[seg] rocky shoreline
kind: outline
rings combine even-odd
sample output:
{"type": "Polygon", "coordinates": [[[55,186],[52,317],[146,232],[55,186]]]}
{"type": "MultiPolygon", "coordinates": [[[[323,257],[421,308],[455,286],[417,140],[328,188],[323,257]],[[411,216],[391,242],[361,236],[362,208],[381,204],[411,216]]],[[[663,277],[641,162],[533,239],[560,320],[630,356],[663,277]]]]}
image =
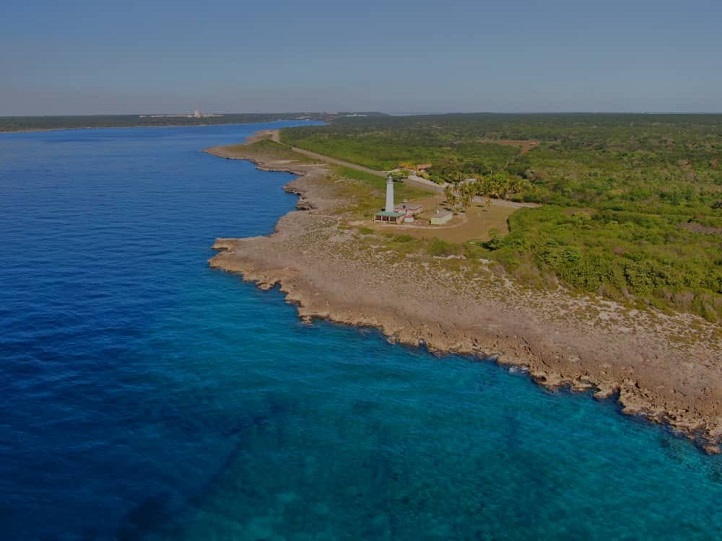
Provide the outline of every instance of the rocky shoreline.
{"type": "Polygon", "coordinates": [[[417,254],[400,255],[345,225],[340,208],[345,203],[323,165],[296,162],[254,152],[237,145],[206,150],[215,156],[253,161],[260,169],[291,172],[300,176],[285,188],[299,196],[298,209],[281,218],[271,236],[242,239],[217,239],[214,248],[220,252],[210,260],[210,266],[239,274],[264,289],[278,286],[304,319],[321,318],[345,324],[376,327],[393,342],[426,347],[438,353],[459,353],[495,359],[498,363],[523,367],[536,382],[549,388],[567,387],[594,392],[594,397],[617,399],[623,411],[669,427],[693,439],[708,452],[718,452],[722,438],[722,341],[719,327],[692,315],[635,310],[604,299],[575,296],[561,289],[554,291],[538,291],[521,288],[489,261],[454,261],[417,254]]]}

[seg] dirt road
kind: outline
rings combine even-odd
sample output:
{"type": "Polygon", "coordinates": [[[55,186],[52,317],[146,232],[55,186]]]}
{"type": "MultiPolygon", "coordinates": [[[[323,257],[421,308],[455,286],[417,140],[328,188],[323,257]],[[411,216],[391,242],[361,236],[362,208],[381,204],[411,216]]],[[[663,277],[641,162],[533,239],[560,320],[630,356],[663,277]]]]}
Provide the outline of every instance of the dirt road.
{"type": "MultiPolygon", "coordinates": [[[[354,163],[336,159],[317,153],[299,148],[294,146],[288,145],[288,148],[295,152],[320,161],[354,169],[360,171],[377,176],[386,178],[387,172],[374,170],[354,163]]],[[[280,136],[280,130],[272,130],[271,134],[271,138],[274,142],[281,143],[280,136]]]]}

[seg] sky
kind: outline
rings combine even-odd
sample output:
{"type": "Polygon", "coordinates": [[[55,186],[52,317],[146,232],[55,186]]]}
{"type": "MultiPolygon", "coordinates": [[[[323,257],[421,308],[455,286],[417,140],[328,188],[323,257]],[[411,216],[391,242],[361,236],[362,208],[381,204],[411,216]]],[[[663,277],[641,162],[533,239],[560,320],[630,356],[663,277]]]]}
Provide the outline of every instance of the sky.
{"type": "Polygon", "coordinates": [[[0,115],[117,114],[190,112],[197,109],[207,112],[377,111],[395,113],[420,112],[722,112],[722,3],[718,0],[478,0],[370,0],[347,2],[343,0],[207,0],[203,2],[152,0],[5,0],[0,15],[0,115]]]}

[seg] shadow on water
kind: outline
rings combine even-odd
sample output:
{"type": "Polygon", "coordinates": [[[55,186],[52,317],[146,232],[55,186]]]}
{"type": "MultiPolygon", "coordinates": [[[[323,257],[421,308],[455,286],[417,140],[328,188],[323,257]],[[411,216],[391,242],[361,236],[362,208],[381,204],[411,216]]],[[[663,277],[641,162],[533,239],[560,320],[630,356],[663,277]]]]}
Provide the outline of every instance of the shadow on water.
{"type": "MultiPolygon", "coordinates": [[[[184,432],[187,438],[191,438],[212,432],[232,443],[232,448],[202,486],[192,493],[184,494],[163,490],[150,495],[127,512],[121,519],[114,533],[108,535],[90,527],[70,538],[74,541],[144,541],[158,539],[174,539],[182,529],[187,514],[198,508],[207,497],[228,475],[228,470],[237,469],[253,440],[274,430],[277,435],[283,434],[283,418],[290,406],[273,394],[269,394],[264,402],[263,410],[246,415],[228,427],[218,422],[205,423],[201,421],[189,422],[190,416],[181,415],[170,407],[164,411],[154,409],[154,420],[173,425],[184,432]]],[[[65,533],[46,532],[35,538],[38,541],[65,541],[69,539],[65,533]]],[[[250,483],[244,485],[241,492],[248,498],[255,498],[257,494],[250,483]]],[[[234,477],[238,482],[242,482],[234,471],[234,477]]],[[[282,438],[278,436],[278,443],[282,445],[282,438]]],[[[12,509],[7,509],[6,513],[12,513],[12,509]]]]}
{"type": "MultiPolygon", "coordinates": [[[[290,494],[298,485],[311,480],[344,502],[344,524],[355,524],[354,539],[403,539],[411,532],[420,532],[417,524],[433,523],[442,498],[450,499],[440,507],[461,511],[445,525],[447,538],[488,539],[499,533],[498,522],[513,531],[534,533],[536,525],[564,522],[569,538],[594,538],[589,526],[570,517],[562,505],[551,509],[539,503],[560,492],[558,480],[566,474],[531,443],[523,414],[510,409],[500,413],[498,447],[489,454],[476,454],[461,440],[446,449],[461,456],[445,455],[444,447],[422,447],[384,415],[383,407],[375,397],[360,395],[348,401],[348,416],[340,415],[332,421],[332,430],[346,441],[356,441],[358,446],[337,452],[330,448],[327,464],[309,462],[319,458],[318,450],[306,440],[295,424],[300,399],[284,393],[269,392],[232,423],[227,422],[233,417],[189,415],[173,405],[161,405],[145,410],[151,421],[175,427],[188,439],[211,433],[229,442],[231,448],[205,482],[191,494],[160,491],[149,496],[125,514],[111,538],[89,529],[72,541],[152,541],[185,538],[189,523],[212,502],[231,494],[240,509],[247,502],[255,502],[261,509],[274,505],[280,494],[290,494]],[[290,454],[283,456],[285,479],[265,481],[257,469],[260,450],[286,450],[290,446],[309,450],[309,456],[290,454]],[[507,485],[525,488],[514,493],[514,507],[500,507],[495,489],[497,472],[488,469],[489,460],[510,465],[504,475],[507,485]],[[466,462],[465,472],[478,472],[478,478],[453,478],[451,465],[466,462]],[[495,517],[496,527],[474,523],[473,517],[495,517]],[[362,431],[353,425],[355,417],[367,419],[362,431]],[[449,486],[435,484],[440,480],[449,486]]],[[[669,460],[691,470],[703,465],[710,481],[722,485],[722,462],[697,463],[698,455],[690,452],[690,443],[668,431],[660,431],[657,443],[669,460]]],[[[301,519],[313,527],[330,519],[326,494],[308,494],[295,523],[275,525],[277,533],[292,536],[302,530],[301,519]]],[[[469,390],[493,389],[503,377],[503,370],[484,370],[469,379],[469,390]]],[[[246,512],[210,508],[211,513],[228,513],[225,518],[243,524],[254,518],[246,512]]],[[[37,540],[64,541],[69,538],[49,533],[37,540]]],[[[549,395],[574,395],[579,399],[579,393],[561,389],[549,395]]],[[[607,405],[614,410],[617,404],[610,400],[607,405]]]]}
{"type": "MultiPolygon", "coordinates": [[[[265,400],[266,411],[245,416],[231,426],[221,427],[204,425],[204,433],[211,428],[220,431],[220,436],[233,441],[233,447],[206,482],[194,493],[185,495],[183,499],[177,494],[164,491],[151,495],[125,515],[118,526],[114,539],[118,541],[144,541],[161,537],[172,539],[181,531],[186,515],[199,507],[207,497],[228,475],[228,471],[237,466],[253,439],[271,430],[282,433],[283,419],[289,408],[284,402],[271,393],[265,400]]],[[[201,428],[196,424],[184,425],[190,437],[201,428]]],[[[255,495],[251,485],[247,484],[242,488],[246,496],[252,499],[255,495]]]]}
{"type": "Polygon", "coordinates": [[[122,521],[117,531],[116,537],[117,541],[142,541],[148,534],[160,531],[167,522],[173,515],[173,496],[169,493],[160,493],[149,497],[139,505],[129,511],[122,521]]]}

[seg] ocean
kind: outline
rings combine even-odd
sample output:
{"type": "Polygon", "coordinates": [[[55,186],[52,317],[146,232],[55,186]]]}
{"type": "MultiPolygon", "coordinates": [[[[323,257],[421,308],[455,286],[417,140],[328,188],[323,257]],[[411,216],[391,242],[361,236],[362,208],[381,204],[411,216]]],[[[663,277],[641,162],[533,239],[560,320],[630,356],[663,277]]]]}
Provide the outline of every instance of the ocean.
{"type": "Polygon", "coordinates": [[[302,323],[277,290],[263,292],[236,276],[208,268],[214,238],[268,235],[279,217],[294,207],[295,198],[281,190],[291,175],[258,171],[249,163],[215,158],[199,151],[210,146],[238,142],[257,130],[292,125],[287,123],[175,128],[104,129],[0,134],[0,539],[4,541],[178,540],[665,539],[719,539],[722,535],[722,458],[707,455],[667,430],[620,414],[613,401],[595,402],[590,395],[548,391],[533,384],[523,372],[460,356],[435,357],[426,351],[389,344],[378,332],[321,322],[302,323]]]}

